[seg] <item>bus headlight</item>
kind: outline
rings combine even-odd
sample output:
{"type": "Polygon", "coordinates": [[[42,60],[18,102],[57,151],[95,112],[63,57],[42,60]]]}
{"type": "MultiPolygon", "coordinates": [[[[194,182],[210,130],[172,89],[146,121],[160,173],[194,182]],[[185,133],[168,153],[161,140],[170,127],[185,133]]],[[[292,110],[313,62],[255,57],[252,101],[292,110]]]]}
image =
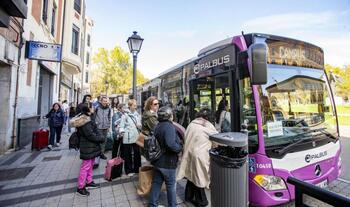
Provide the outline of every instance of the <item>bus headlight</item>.
{"type": "Polygon", "coordinates": [[[286,189],[286,187],[285,183],[281,177],[274,176],[270,175],[256,175],[254,178],[254,180],[255,182],[266,190],[268,191],[275,190],[279,190],[286,189]]]}

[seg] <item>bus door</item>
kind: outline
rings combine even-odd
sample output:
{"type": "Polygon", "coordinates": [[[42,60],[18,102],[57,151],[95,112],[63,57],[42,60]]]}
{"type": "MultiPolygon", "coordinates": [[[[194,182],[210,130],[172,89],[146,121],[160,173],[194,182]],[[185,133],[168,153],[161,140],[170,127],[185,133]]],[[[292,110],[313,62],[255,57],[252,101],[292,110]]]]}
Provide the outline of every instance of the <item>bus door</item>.
{"type": "Polygon", "coordinates": [[[233,127],[233,123],[231,121],[233,111],[231,110],[233,101],[233,96],[232,83],[232,72],[223,73],[211,76],[195,79],[190,80],[190,116],[192,121],[195,117],[197,112],[204,108],[209,108],[212,112],[212,122],[219,132],[225,132],[232,131],[233,127]]]}

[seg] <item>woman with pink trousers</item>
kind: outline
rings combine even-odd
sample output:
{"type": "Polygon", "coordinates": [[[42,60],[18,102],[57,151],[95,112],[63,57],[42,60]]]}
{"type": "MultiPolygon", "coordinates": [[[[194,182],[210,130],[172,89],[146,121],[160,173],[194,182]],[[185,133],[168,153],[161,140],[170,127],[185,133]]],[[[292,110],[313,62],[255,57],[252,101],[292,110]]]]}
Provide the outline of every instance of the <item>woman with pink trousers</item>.
{"type": "Polygon", "coordinates": [[[77,128],[77,132],[80,139],[79,145],[80,153],[80,157],[83,161],[80,170],[78,181],[78,185],[77,194],[81,196],[89,196],[90,193],[86,189],[98,188],[100,186],[94,183],[93,178],[93,166],[95,158],[101,156],[101,150],[100,143],[104,142],[104,138],[100,134],[94,121],[91,120],[91,114],[90,110],[88,106],[83,106],[82,109],[81,114],[71,120],[71,125],[77,128]]]}

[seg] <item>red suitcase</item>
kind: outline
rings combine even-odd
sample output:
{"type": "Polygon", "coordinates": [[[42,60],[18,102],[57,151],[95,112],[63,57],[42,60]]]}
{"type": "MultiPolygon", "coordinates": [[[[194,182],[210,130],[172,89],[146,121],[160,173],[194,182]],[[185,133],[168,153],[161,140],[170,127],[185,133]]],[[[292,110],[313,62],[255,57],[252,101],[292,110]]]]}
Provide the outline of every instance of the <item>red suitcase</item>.
{"type": "Polygon", "coordinates": [[[39,150],[47,147],[48,145],[49,135],[49,131],[45,129],[41,129],[33,132],[32,141],[32,150],[35,149],[39,150]]]}

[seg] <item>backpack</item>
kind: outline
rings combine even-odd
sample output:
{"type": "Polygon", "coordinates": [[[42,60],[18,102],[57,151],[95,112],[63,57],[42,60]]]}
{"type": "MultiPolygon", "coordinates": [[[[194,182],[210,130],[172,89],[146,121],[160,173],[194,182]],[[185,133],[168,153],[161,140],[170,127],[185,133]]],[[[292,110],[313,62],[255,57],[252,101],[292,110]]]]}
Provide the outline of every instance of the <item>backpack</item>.
{"type": "Polygon", "coordinates": [[[224,120],[222,121],[221,128],[221,132],[230,132],[231,130],[231,124],[226,118],[226,113],[228,112],[225,112],[224,116],[224,120]]]}
{"type": "Polygon", "coordinates": [[[155,161],[159,159],[163,153],[163,151],[158,141],[154,135],[155,134],[151,132],[149,136],[145,137],[144,142],[144,155],[147,160],[151,162],[155,161]]]}
{"type": "Polygon", "coordinates": [[[73,149],[78,150],[80,146],[80,138],[77,132],[73,132],[70,137],[69,140],[69,149],[73,149]]]}

